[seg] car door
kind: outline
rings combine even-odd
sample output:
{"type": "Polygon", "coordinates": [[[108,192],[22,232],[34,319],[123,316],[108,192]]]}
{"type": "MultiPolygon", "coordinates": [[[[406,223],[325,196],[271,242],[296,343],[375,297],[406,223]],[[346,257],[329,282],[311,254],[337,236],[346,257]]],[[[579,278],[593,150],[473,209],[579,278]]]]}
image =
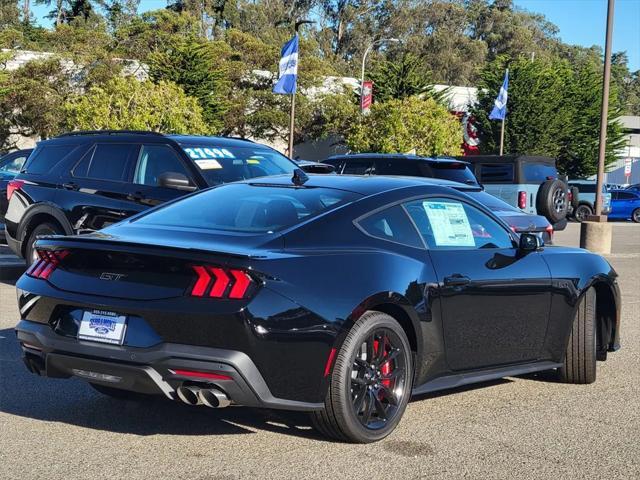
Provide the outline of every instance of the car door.
{"type": "Polygon", "coordinates": [[[195,190],[196,186],[192,173],[185,163],[171,146],[163,144],[143,144],[134,167],[132,191],[132,200],[139,204],[142,208],[152,207],[179,197],[195,190]],[[166,173],[181,174],[189,181],[190,187],[185,189],[169,188],[161,184],[161,175],[166,173]]]}
{"type": "Polygon", "coordinates": [[[125,218],[141,211],[141,207],[130,199],[130,186],[131,170],[139,149],[138,143],[95,143],[70,170],[62,175],[60,188],[56,196],[56,201],[67,214],[75,233],[90,232],[104,228],[125,218]]]}
{"type": "Polygon", "coordinates": [[[515,247],[510,232],[498,221],[475,206],[453,198],[424,198],[405,205],[428,246],[428,253],[436,273],[440,295],[444,340],[447,362],[451,370],[462,370],[533,361],[541,355],[549,316],[551,297],[551,282],[549,269],[538,251],[524,254],[515,247]]]}

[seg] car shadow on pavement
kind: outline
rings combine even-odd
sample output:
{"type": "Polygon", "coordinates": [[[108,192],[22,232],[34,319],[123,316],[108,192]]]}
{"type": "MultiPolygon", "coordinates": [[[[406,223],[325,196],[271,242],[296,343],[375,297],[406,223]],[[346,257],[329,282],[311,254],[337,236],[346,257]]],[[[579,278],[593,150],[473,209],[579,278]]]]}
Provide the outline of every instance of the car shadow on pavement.
{"type": "Polygon", "coordinates": [[[0,412],[48,422],[60,422],[85,428],[145,436],[158,434],[171,435],[214,435],[249,434],[261,430],[308,438],[323,439],[311,426],[307,415],[300,412],[290,412],[234,407],[216,410],[201,406],[193,407],[158,396],[142,402],[114,399],[96,392],[85,382],[74,379],[58,379],[42,378],[28,372],[21,359],[21,353],[13,329],[1,329],[0,334],[0,412]]]}

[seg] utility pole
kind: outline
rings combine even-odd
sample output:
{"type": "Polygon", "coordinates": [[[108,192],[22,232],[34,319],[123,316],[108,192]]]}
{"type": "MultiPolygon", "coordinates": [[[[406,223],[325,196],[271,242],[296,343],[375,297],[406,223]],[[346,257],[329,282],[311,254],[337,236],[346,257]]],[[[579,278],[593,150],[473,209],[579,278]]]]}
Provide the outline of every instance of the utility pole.
{"type": "Polygon", "coordinates": [[[598,168],[596,187],[595,210],[594,215],[587,217],[587,221],[581,223],[580,238],[580,247],[601,254],[611,254],[612,232],[612,224],[607,221],[607,217],[602,214],[602,204],[603,198],[602,193],[604,178],[608,117],[609,90],[611,67],[611,50],[614,9],[614,0],[608,0],[606,34],[604,64],[602,98],[600,125],[598,168]]]}
{"type": "Polygon", "coordinates": [[[602,191],[604,180],[608,118],[609,93],[611,70],[611,58],[614,6],[615,0],[608,0],[607,19],[605,48],[604,65],[600,128],[597,181],[596,186],[595,210],[593,220],[598,221],[606,221],[606,216],[602,216],[602,204],[603,200],[602,191]]]}

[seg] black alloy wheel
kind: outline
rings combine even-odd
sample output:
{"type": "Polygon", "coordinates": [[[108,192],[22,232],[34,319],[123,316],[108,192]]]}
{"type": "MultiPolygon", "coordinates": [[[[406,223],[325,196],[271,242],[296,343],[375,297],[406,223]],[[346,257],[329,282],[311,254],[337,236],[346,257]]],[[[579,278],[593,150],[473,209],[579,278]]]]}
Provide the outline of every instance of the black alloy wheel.
{"type": "Polygon", "coordinates": [[[348,332],[336,356],[324,403],[324,409],[310,414],[315,428],[325,436],[343,441],[358,443],[370,443],[384,438],[393,431],[401,419],[411,395],[413,376],[413,353],[406,334],[402,327],[393,317],[379,311],[368,311],[362,315],[348,332]]]}
{"type": "Polygon", "coordinates": [[[379,330],[375,330],[361,343],[360,351],[356,353],[353,363],[351,378],[351,397],[353,408],[353,412],[363,426],[368,429],[377,430],[383,427],[398,414],[398,407],[402,399],[407,370],[406,359],[402,352],[402,345],[394,331],[384,328],[379,330]]]}

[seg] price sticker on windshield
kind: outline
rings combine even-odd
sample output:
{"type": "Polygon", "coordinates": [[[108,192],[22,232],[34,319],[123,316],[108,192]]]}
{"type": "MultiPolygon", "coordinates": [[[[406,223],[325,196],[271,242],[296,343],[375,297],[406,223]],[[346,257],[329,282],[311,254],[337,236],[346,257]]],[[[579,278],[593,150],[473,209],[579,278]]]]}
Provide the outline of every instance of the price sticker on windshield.
{"type": "Polygon", "coordinates": [[[189,147],[183,149],[189,156],[191,158],[195,160],[206,159],[224,159],[222,158],[234,159],[236,158],[234,154],[226,148],[204,147],[189,147]]]}
{"type": "Polygon", "coordinates": [[[435,243],[438,246],[469,247],[475,247],[475,242],[469,220],[462,204],[453,202],[431,201],[423,201],[423,207],[429,220],[434,237],[435,243]]]}

